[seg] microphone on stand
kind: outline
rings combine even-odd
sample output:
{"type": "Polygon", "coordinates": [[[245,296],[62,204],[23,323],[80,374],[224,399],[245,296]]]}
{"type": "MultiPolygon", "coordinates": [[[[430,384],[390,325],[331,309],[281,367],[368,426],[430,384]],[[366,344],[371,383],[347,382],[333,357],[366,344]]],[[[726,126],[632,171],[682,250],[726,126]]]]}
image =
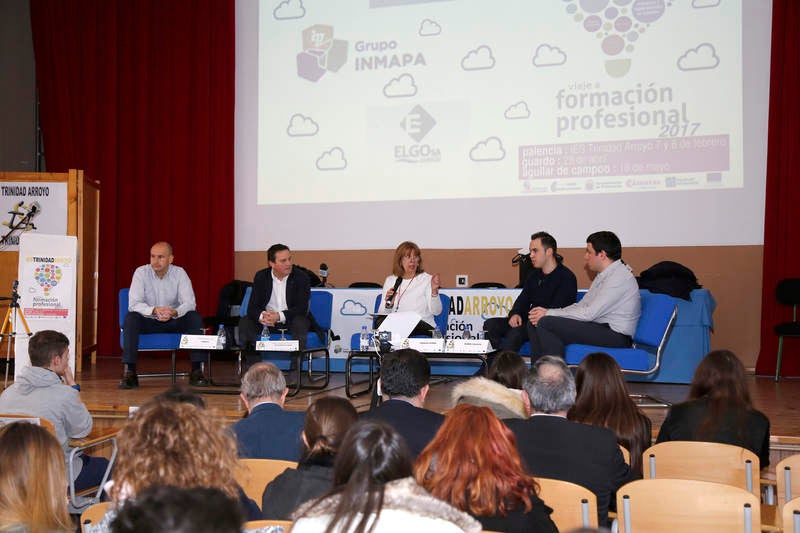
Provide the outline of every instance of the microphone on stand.
{"type": "Polygon", "coordinates": [[[321,278],[322,284],[323,287],[327,286],[328,269],[328,265],[325,263],[321,263],[319,266],[319,274],[321,278]]]}
{"type": "Polygon", "coordinates": [[[402,282],[402,278],[398,276],[395,282],[392,295],[386,298],[385,307],[388,308],[392,308],[393,306],[394,300],[398,290],[402,282]]]}

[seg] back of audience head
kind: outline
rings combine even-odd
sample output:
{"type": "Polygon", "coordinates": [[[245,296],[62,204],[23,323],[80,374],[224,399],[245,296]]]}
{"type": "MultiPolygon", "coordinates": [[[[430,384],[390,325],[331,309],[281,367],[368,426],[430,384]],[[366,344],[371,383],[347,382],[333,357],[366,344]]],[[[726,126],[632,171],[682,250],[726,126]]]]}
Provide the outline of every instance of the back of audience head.
{"type": "Polygon", "coordinates": [[[218,489],[202,487],[182,488],[171,486],[155,486],[144,491],[121,508],[111,525],[111,533],[241,533],[244,519],[239,503],[218,489]]]}
{"type": "Polygon", "coordinates": [[[404,440],[397,431],[384,422],[373,420],[364,420],[356,423],[345,436],[334,464],[333,490],[327,495],[339,494],[340,498],[326,531],[348,531],[363,532],[369,530],[368,524],[381,513],[385,486],[388,482],[412,476],[412,459],[404,440]]]}
{"type": "Polygon", "coordinates": [[[42,330],[33,335],[30,339],[28,345],[28,352],[30,360],[32,366],[39,367],[45,367],[49,366],[54,357],[63,355],[69,344],[69,340],[63,333],[52,330],[42,330]]]}
{"type": "Polygon", "coordinates": [[[319,462],[331,461],[337,453],[345,435],[352,425],[358,421],[358,413],[350,402],[344,398],[324,397],[313,402],[306,412],[302,437],[305,444],[305,451],[301,459],[301,463],[314,461],[319,462]]]}
{"type": "Polygon", "coordinates": [[[260,403],[267,401],[273,402],[283,406],[288,392],[284,375],[273,363],[257,363],[250,367],[242,378],[241,387],[241,397],[249,409],[260,403]]]}
{"type": "Polygon", "coordinates": [[[488,407],[460,404],[448,413],[441,427],[432,441],[422,452],[416,461],[415,475],[419,483],[435,496],[466,512],[480,516],[506,515],[514,509],[523,508],[527,513],[531,508],[530,495],[536,493],[538,488],[534,478],[526,474],[519,455],[515,436],[488,407]]]}
{"type": "Polygon", "coordinates": [[[206,404],[205,399],[191,388],[182,384],[175,384],[161,393],[155,396],[152,400],[163,402],[189,403],[201,409],[206,409],[206,404]]]}
{"type": "Polygon", "coordinates": [[[689,399],[707,398],[713,403],[724,404],[732,408],[751,409],[752,404],[745,377],[745,369],[741,362],[735,354],[728,350],[715,350],[708,353],[697,366],[690,386],[689,399]]]}
{"type": "Polygon", "coordinates": [[[63,450],[54,436],[41,426],[26,422],[16,422],[0,427],[0,529],[17,524],[30,533],[38,533],[74,530],[66,505],[66,489],[67,485],[63,450]]]}
{"type": "Polygon", "coordinates": [[[532,412],[551,414],[565,414],[574,403],[576,395],[575,380],[564,360],[557,356],[541,356],[532,366],[523,384],[524,390],[530,402],[532,412]]]}
{"type": "Polygon", "coordinates": [[[523,358],[516,352],[504,350],[497,353],[493,362],[488,371],[488,379],[495,381],[511,389],[522,389],[523,382],[528,372],[528,368],[523,358]]]}
{"type": "Polygon", "coordinates": [[[382,392],[392,397],[398,397],[413,398],[419,396],[428,385],[431,373],[429,362],[419,351],[411,349],[402,349],[391,353],[391,355],[384,359],[384,363],[381,369],[381,375],[380,379],[382,392]]]}
{"type": "Polygon", "coordinates": [[[114,473],[114,485],[111,491],[112,498],[118,500],[130,495],[136,495],[149,487],[166,483],[185,488],[200,486],[218,488],[232,498],[238,498],[238,487],[234,475],[237,466],[236,441],[218,417],[189,403],[169,401],[150,401],[138,410],[118,434],[118,455],[114,473]]]}

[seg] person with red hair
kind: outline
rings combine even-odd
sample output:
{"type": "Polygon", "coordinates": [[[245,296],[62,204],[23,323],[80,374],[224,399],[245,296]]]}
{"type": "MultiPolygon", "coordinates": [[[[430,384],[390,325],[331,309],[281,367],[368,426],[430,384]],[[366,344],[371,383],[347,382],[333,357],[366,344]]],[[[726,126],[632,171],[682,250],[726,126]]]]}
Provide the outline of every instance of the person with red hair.
{"type": "Polygon", "coordinates": [[[417,481],[434,496],[473,516],[480,521],[484,530],[515,532],[557,533],[557,528],[548,515],[553,512],[538,496],[538,485],[534,477],[526,473],[517,449],[515,436],[488,407],[461,404],[448,413],[443,424],[434,438],[418,457],[414,471],[417,481]]]}

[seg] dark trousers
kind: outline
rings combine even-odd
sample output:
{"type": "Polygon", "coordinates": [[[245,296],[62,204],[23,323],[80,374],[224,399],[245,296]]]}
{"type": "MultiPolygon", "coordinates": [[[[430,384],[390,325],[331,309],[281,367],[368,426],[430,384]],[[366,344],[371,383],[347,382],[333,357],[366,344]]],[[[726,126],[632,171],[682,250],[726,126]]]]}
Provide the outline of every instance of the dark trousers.
{"type": "Polygon", "coordinates": [[[483,328],[486,332],[486,337],[491,343],[493,348],[497,350],[506,350],[518,352],[521,347],[528,339],[528,335],[526,326],[527,320],[523,317],[523,324],[517,327],[512,328],[508,323],[509,318],[492,318],[485,321],[483,328]]]}
{"type": "Polygon", "coordinates": [[[81,455],[81,459],[83,464],[79,474],[75,481],[75,486],[76,492],[90,488],[99,486],[102,480],[109,463],[108,459],[101,457],[93,457],[85,455],[81,455]]]}
{"type": "Polygon", "coordinates": [[[582,344],[614,348],[626,348],[631,346],[631,337],[615,331],[606,324],[582,321],[562,317],[544,316],[539,321],[536,327],[528,322],[527,327],[528,336],[531,344],[531,358],[533,362],[543,355],[553,355],[564,356],[566,344],[582,344]]]}
{"type": "MultiPolygon", "coordinates": [[[[124,325],[123,353],[122,362],[126,364],[136,364],[137,360],[140,334],[161,333],[175,333],[198,334],[204,333],[202,316],[196,311],[189,311],[183,316],[164,322],[145,317],[137,312],[128,312],[125,318],[124,325]]],[[[193,363],[207,361],[207,353],[203,351],[191,351],[190,358],[193,363]]]]}
{"type": "MultiPolygon", "coordinates": [[[[296,316],[287,324],[279,323],[272,327],[268,328],[271,333],[280,333],[281,328],[286,329],[293,339],[299,341],[299,346],[300,350],[305,349],[307,337],[310,327],[310,319],[306,316],[296,316]]],[[[239,326],[239,339],[241,347],[247,349],[253,349],[262,332],[263,325],[253,320],[249,316],[245,316],[240,319],[239,326]]]]}

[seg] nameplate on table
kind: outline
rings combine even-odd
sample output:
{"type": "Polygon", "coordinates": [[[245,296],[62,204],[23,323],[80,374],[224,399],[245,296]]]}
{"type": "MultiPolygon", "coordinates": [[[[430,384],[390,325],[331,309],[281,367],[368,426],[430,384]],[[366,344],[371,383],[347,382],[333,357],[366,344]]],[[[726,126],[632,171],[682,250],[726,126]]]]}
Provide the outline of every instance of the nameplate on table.
{"type": "Polygon", "coordinates": [[[404,348],[410,348],[425,353],[440,353],[444,351],[444,339],[422,338],[406,338],[401,345],[404,348]]]}
{"type": "Polygon", "coordinates": [[[452,353],[464,353],[469,354],[473,353],[478,354],[484,354],[489,352],[493,349],[489,340],[481,339],[447,339],[446,346],[446,351],[452,353]]]}
{"type": "Polygon", "coordinates": [[[299,351],[299,340],[269,340],[267,341],[256,341],[256,351],[299,351]]]}
{"type": "Polygon", "coordinates": [[[217,335],[198,335],[182,334],[180,341],[180,349],[220,350],[224,347],[218,344],[219,338],[217,335]]]}

